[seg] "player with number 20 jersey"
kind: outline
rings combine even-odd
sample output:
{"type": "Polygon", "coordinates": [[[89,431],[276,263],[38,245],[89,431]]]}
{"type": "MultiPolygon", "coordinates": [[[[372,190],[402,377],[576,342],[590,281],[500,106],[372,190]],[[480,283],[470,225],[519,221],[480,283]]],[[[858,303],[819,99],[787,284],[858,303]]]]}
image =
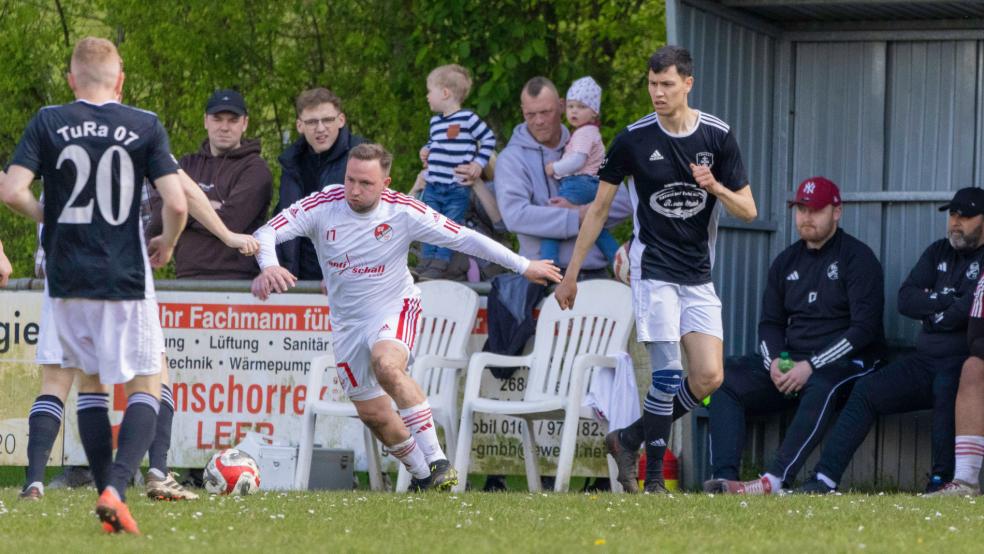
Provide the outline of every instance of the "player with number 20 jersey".
{"type": "Polygon", "coordinates": [[[114,300],[153,298],[153,282],[144,244],[139,208],[144,177],[154,180],[164,175],[177,172],[178,165],[170,153],[167,134],[155,114],[113,102],[96,105],[81,99],[69,104],[42,108],[29,125],[15,152],[11,164],[25,167],[43,179],[45,196],[42,243],[47,256],[46,269],[52,298],[84,298],[114,300]]]}

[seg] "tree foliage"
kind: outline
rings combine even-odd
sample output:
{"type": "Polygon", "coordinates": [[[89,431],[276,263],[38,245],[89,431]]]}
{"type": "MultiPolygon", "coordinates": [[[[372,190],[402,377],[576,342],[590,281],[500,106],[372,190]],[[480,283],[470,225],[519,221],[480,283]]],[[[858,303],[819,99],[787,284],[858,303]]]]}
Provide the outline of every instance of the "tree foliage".
{"type": "MultiPolygon", "coordinates": [[[[387,146],[396,156],[393,173],[395,188],[408,190],[420,165],[416,152],[426,139],[429,115],[424,78],[433,66],[456,62],[472,70],[475,85],[466,105],[474,109],[494,128],[502,148],[521,119],[518,98],[523,82],[536,75],[549,75],[563,92],[573,79],[590,74],[603,86],[602,128],[605,138],[650,110],[644,85],[647,56],[665,41],[663,3],[640,0],[341,0],[229,0],[222,2],[203,0],[146,2],[139,0],[6,0],[0,7],[0,90],[0,156],[7,161],[31,115],[42,105],[71,101],[72,95],[64,78],[73,44],[85,35],[101,36],[117,42],[126,65],[125,102],[157,112],[170,134],[172,150],[178,155],[195,150],[204,138],[203,115],[205,98],[216,88],[233,87],[244,93],[251,111],[248,135],[262,139],[264,156],[278,176],[277,156],[296,135],[293,99],[302,89],[325,85],[340,96],[353,131],[387,146]]],[[[33,225],[5,209],[0,214],[0,235],[20,277],[30,275],[34,238],[33,225]]]]}

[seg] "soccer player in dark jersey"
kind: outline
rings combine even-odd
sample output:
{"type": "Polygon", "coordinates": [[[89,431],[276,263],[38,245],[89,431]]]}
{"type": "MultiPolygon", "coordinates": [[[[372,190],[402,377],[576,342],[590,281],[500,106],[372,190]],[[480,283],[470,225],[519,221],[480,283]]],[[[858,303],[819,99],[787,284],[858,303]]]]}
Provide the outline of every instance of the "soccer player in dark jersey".
{"type": "Polygon", "coordinates": [[[100,495],[95,510],[107,532],[140,533],[123,499],[126,487],[153,440],[160,397],[162,334],[150,267],[166,264],[187,218],[187,205],[165,130],[155,114],[119,104],[124,78],[121,58],[112,42],[92,37],[80,40],[72,54],[68,82],[78,100],[70,104],[42,108],[31,121],[15,151],[7,176],[0,185],[0,198],[14,210],[46,224],[41,238],[46,254],[45,268],[54,318],[63,352],[62,367],[81,367],[80,393],[101,391],[103,385],[124,384],[128,400],[118,437],[118,452],[113,459],[111,426],[102,405],[78,403],[79,433],[100,495]],[[150,253],[145,248],[140,217],[140,187],[145,177],[151,180],[164,200],[164,232],[150,253]],[[28,188],[36,176],[43,179],[45,202],[42,206],[28,188]]]}
{"type": "Polygon", "coordinates": [[[647,347],[652,361],[652,384],[645,401],[643,418],[626,429],[611,432],[605,441],[619,468],[619,481],[626,491],[637,492],[636,471],[639,445],[644,438],[647,458],[646,492],[663,493],[662,464],[672,420],[688,411],[717,388],[723,380],[723,336],[720,303],[710,279],[718,217],[722,207],[739,219],[750,222],[758,215],[734,133],[724,121],[688,106],[688,95],[694,83],[691,54],[684,48],[668,45],[654,53],[649,61],[648,88],[655,112],[628,126],[614,138],[599,174],[601,185],[581,227],[572,258],[555,296],[563,309],[573,305],[577,291],[576,280],[583,260],[599,234],[620,182],[627,181],[633,206],[634,239],[630,249],[630,270],[638,337],[647,347]],[[680,350],[681,341],[688,358],[688,378],[684,381],[680,350]]]}

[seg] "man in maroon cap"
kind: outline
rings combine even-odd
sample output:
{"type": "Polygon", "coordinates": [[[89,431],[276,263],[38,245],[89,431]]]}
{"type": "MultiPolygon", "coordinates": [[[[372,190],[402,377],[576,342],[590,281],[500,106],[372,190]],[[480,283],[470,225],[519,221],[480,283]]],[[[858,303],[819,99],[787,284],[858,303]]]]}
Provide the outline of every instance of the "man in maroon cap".
{"type": "Polygon", "coordinates": [[[831,431],[815,470],[815,477],[800,488],[800,492],[823,493],[834,491],[855,451],[879,416],[915,410],[932,409],[931,446],[932,472],[925,491],[930,493],[940,489],[954,478],[955,404],[962,366],[970,354],[967,342],[967,328],[984,257],[984,189],[969,187],[957,191],[950,202],[939,208],[948,213],[947,237],[931,244],[924,252],[900,288],[898,295],[898,309],[901,314],[921,322],[915,353],[892,362],[876,373],[859,380],[831,431]]]}
{"type": "Polygon", "coordinates": [[[832,420],[835,404],[849,393],[856,380],[874,370],[885,348],[882,320],[884,297],[882,267],[869,247],[837,227],[843,211],[839,187],[822,176],[803,180],[789,206],[795,208],[795,220],[800,239],[781,253],[770,266],[759,325],[759,354],[727,359],[723,385],[712,395],[710,405],[713,478],[705,483],[705,491],[735,494],[771,494],[789,486],[832,420]],[[747,413],[758,414],[782,411],[795,406],[797,411],[764,477],[746,482],[738,480],[747,413]]]}

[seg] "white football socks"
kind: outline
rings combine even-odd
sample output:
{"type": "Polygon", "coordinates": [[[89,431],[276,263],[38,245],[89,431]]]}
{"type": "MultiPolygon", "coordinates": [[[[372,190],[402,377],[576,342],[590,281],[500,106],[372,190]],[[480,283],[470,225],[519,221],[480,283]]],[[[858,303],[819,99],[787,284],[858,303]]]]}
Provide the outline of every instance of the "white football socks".
{"type": "Polygon", "coordinates": [[[979,476],[984,458],[984,436],[966,435],[957,435],[955,439],[955,466],[954,481],[960,481],[975,486],[979,486],[979,476]]]}
{"type": "Polygon", "coordinates": [[[423,402],[409,408],[399,409],[399,415],[423,452],[428,464],[447,458],[438,440],[436,429],[432,415],[432,411],[428,401],[423,402]]]}
{"type": "Polygon", "coordinates": [[[418,447],[417,443],[412,435],[408,439],[387,449],[392,455],[401,461],[414,478],[421,479],[425,479],[430,476],[430,470],[426,459],[422,449],[418,447]]]}

